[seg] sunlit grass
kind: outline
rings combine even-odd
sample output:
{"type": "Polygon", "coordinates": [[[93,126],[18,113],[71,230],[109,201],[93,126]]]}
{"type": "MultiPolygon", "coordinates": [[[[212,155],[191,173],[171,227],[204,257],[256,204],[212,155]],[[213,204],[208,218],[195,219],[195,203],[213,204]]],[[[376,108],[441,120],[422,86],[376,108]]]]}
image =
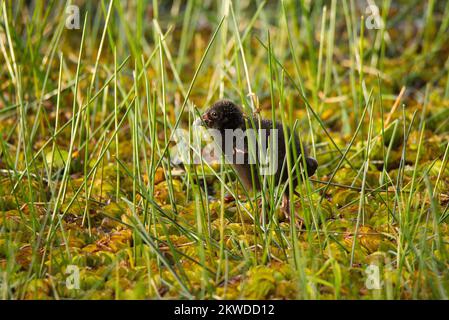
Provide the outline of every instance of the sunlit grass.
{"type": "Polygon", "coordinates": [[[448,299],[449,284],[448,236],[449,196],[448,48],[449,3],[439,2],[377,1],[386,28],[372,29],[366,27],[370,17],[354,0],[223,2],[205,5],[198,1],[113,1],[80,3],[80,30],[66,28],[65,3],[38,1],[34,3],[2,1],[0,13],[0,87],[0,296],[4,299],[96,299],[192,299],[378,299],[448,299]],[[259,195],[246,191],[231,166],[206,162],[175,164],[175,130],[183,127],[194,140],[193,120],[215,100],[229,98],[242,106],[246,113],[281,121],[300,133],[301,142],[319,162],[318,172],[309,180],[300,169],[301,156],[289,153],[284,165],[289,171],[289,184],[277,186],[271,176],[260,177],[265,186],[259,195]],[[68,265],[80,268],[80,289],[66,287],[68,265]],[[369,265],[379,266],[380,289],[367,286],[369,265]],[[290,220],[285,219],[279,208],[283,191],[292,198],[290,220]],[[295,190],[291,187],[294,177],[303,181],[295,190]]]}

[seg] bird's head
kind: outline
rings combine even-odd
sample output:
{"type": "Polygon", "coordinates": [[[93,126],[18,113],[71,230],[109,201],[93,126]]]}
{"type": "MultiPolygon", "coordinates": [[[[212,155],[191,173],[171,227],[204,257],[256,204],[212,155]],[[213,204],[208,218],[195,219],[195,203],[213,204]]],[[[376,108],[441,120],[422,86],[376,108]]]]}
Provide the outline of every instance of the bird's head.
{"type": "Polygon", "coordinates": [[[201,116],[201,120],[202,124],[208,128],[216,129],[220,130],[229,129],[234,129],[241,128],[244,124],[244,114],[239,106],[228,100],[222,100],[215,103],[201,116]]]}

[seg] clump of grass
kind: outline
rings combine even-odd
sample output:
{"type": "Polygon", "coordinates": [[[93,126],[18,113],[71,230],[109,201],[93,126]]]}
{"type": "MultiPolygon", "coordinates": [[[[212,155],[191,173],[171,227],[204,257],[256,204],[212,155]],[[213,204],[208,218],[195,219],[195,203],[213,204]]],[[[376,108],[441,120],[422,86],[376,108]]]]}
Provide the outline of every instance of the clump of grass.
{"type": "Polygon", "coordinates": [[[354,1],[296,1],[206,4],[194,0],[165,2],[113,1],[80,4],[80,30],[67,29],[65,5],[58,2],[1,2],[0,56],[5,67],[0,70],[0,293],[2,299],[34,299],[91,298],[116,299],[168,298],[235,299],[240,298],[331,299],[448,299],[449,150],[447,117],[449,78],[447,56],[449,4],[441,2],[380,1],[379,11],[384,28],[366,29],[370,16],[354,1]],[[283,164],[289,171],[289,184],[276,186],[270,177],[264,178],[264,191],[259,194],[247,193],[230,166],[202,161],[198,164],[177,164],[173,147],[176,129],[185,128],[190,142],[194,137],[192,122],[210,102],[227,97],[241,104],[245,111],[281,121],[300,133],[302,146],[309,148],[320,164],[317,174],[309,180],[302,176],[298,155],[289,154],[283,164]],[[279,213],[281,193],[287,192],[293,200],[290,222],[279,213]],[[67,272],[74,267],[79,269],[80,286],[77,290],[66,286],[67,272]],[[379,268],[379,287],[367,285],[372,268],[379,268]],[[291,187],[294,177],[304,181],[295,191],[291,187]]]}

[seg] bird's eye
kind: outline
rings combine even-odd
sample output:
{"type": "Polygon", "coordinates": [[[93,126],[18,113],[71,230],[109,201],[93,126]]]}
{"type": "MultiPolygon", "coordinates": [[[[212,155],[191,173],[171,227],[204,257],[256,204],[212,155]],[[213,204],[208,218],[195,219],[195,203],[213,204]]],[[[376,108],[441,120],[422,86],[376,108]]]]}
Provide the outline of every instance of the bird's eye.
{"type": "Polygon", "coordinates": [[[217,118],[217,112],[214,111],[212,112],[211,113],[212,118],[217,118]]]}

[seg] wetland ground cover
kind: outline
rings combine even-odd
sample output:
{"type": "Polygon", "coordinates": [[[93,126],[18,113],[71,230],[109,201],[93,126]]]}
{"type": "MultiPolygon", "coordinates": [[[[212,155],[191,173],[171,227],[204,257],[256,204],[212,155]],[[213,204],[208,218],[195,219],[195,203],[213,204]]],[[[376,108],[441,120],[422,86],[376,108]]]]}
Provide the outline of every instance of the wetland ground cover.
{"type": "Polygon", "coordinates": [[[449,294],[449,2],[388,0],[274,1],[73,1],[72,7],[64,1],[1,1],[0,5],[0,298],[4,299],[191,299],[447,299],[449,294]],[[173,162],[173,133],[178,127],[191,134],[193,120],[217,99],[230,98],[242,106],[246,112],[277,119],[295,128],[320,164],[315,175],[297,187],[293,207],[303,221],[301,226],[280,215],[278,189],[271,185],[255,198],[245,192],[229,166],[173,162]]]}

